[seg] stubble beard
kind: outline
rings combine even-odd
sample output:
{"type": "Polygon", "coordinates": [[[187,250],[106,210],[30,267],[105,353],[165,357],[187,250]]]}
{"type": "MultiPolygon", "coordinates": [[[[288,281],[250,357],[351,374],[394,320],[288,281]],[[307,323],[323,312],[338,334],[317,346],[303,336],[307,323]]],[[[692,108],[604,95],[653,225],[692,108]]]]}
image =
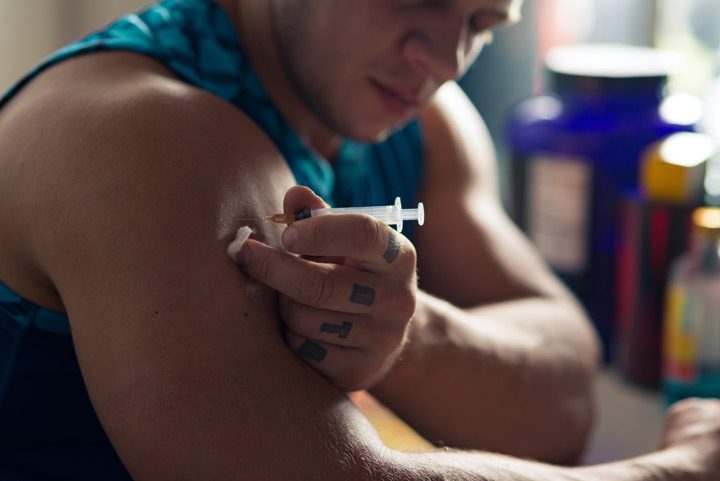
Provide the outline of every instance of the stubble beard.
{"type": "Polygon", "coordinates": [[[388,126],[377,132],[362,132],[352,121],[357,118],[356,112],[342,112],[341,100],[337,98],[338,86],[334,85],[321,75],[322,67],[314,59],[312,44],[305,32],[312,28],[310,21],[312,6],[281,14],[275,13],[275,27],[280,49],[280,56],[285,74],[305,107],[324,125],[339,136],[367,142],[376,142],[385,139],[396,126],[388,126]],[[336,95],[327,95],[331,91],[336,95]]]}

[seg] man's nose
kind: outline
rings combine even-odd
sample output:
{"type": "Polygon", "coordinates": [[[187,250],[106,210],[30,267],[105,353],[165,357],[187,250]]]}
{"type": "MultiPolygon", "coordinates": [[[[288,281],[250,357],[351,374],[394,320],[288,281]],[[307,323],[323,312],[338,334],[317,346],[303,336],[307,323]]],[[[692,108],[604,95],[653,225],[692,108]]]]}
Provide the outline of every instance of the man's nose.
{"type": "Polygon", "coordinates": [[[463,24],[451,28],[447,26],[430,31],[414,31],[405,38],[403,48],[403,54],[408,64],[424,73],[442,82],[456,79],[464,73],[468,66],[469,60],[468,56],[469,42],[467,27],[463,24]]]}

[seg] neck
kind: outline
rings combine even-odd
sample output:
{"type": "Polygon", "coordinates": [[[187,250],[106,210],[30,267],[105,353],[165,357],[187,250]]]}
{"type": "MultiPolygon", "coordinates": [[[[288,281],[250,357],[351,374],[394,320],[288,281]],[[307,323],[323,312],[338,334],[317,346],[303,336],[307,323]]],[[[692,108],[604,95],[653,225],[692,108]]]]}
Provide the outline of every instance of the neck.
{"type": "Polygon", "coordinates": [[[298,95],[295,86],[290,82],[281,59],[281,54],[274,21],[272,0],[215,0],[228,14],[237,32],[244,49],[252,66],[273,103],[302,141],[331,162],[336,155],[341,142],[341,137],[326,126],[312,113],[298,95]]]}

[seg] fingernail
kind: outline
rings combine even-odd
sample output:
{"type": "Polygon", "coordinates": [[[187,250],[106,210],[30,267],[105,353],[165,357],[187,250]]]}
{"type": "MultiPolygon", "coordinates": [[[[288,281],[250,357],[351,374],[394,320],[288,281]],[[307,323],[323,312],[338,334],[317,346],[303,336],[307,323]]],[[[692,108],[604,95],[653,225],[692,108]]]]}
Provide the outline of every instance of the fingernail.
{"type": "Polygon", "coordinates": [[[291,250],[295,243],[297,239],[298,234],[297,232],[297,228],[291,225],[284,230],[281,238],[282,242],[286,249],[291,250]]]}

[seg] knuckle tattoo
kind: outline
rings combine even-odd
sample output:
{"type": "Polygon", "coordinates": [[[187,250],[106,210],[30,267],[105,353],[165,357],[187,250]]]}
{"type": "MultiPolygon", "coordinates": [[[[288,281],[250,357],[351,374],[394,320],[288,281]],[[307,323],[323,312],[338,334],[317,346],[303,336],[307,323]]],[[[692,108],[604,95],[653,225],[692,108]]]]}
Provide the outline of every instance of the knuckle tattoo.
{"type": "Polygon", "coordinates": [[[298,355],[312,361],[318,362],[322,362],[325,358],[327,354],[327,349],[319,344],[309,340],[306,340],[296,351],[298,355]]]}
{"type": "Polygon", "coordinates": [[[388,230],[387,243],[387,247],[383,255],[383,257],[386,261],[389,264],[395,261],[401,249],[400,241],[398,235],[392,230],[388,230]]]}
{"type": "Polygon", "coordinates": [[[373,304],[375,300],[375,290],[370,287],[357,284],[353,284],[352,292],[350,300],[353,303],[369,306],[373,304]]]}
{"type": "Polygon", "coordinates": [[[353,325],[352,322],[345,321],[341,324],[322,323],[321,328],[321,332],[325,333],[329,333],[336,334],[338,338],[343,339],[349,338],[348,337],[353,325]]]}

